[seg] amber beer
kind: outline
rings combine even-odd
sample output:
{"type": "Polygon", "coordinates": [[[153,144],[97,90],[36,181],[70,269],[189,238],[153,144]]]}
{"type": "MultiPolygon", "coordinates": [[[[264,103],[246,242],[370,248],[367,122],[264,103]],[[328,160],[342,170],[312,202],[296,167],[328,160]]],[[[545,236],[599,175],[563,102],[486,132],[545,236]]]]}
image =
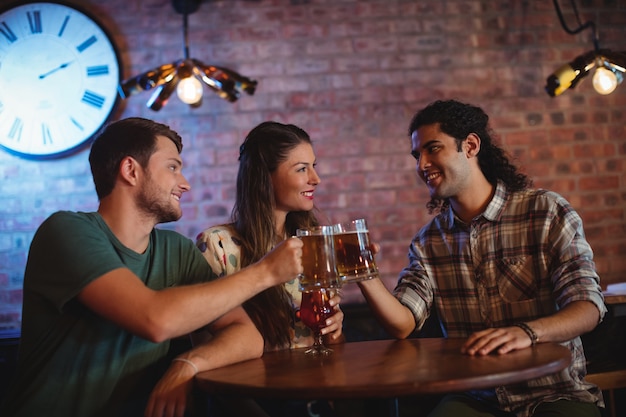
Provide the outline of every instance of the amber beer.
{"type": "Polygon", "coordinates": [[[303,274],[299,275],[301,291],[314,288],[333,288],[341,286],[341,278],[337,271],[333,238],[332,226],[319,226],[311,229],[301,229],[297,231],[297,236],[303,241],[302,254],[303,274]]]}
{"type": "Polygon", "coordinates": [[[351,222],[334,225],[334,243],[336,252],[337,266],[339,273],[346,282],[355,282],[374,278],[378,276],[378,272],[373,255],[370,249],[369,233],[364,219],[359,219],[351,222]]]}

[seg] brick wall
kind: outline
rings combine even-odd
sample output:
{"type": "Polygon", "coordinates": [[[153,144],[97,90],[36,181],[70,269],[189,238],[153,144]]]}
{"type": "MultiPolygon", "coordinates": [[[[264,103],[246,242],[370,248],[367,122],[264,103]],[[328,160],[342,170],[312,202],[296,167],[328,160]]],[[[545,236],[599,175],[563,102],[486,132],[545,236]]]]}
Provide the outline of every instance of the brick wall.
{"type": "MultiPolygon", "coordinates": [[[[158,113],[144,107],[150,93],[136,95],[123,102],[116,117],[141,116],[168,123],[184,136],[185,172],[193,188],[184,198],[184,217],[179,223],[167,225],[192,238],[203,228],[226,220],[232,206],[239,144],[254,125],[268,119],[298,124],[312,134],[323,181],[315,200],[331,222],[357,217],[367,217],[373,238],[383,246],[377,262],[390,288],[406,260],[407,245],[415,231],[429,219],[424,206],[429,197],[424,186],[417,181],[406,130],[414,112],[435,99],[453,98],[481,105],[489,114],[503,144],[539,186],[552,189],[564,195],[582,215],[604,285],[624,279],[626,272],[626,83],[610,96],[600,96],[593,91],[589,77],[557,99],[544,93],[545,78],[562,64],[593,48],[590,31],[570,36],[561,27],[551,1],[359,0],[205,0],[198,11],[189,17],[191,56],[206,62],[229,67],[259,81],[258,92],[231,105],[205,89],[204,104],[192,110],[174,98],[158,113]]],[[[59,209],[94,210],[97,206],[87,160],[87,149],[66,158],[41,162],[25,160],[0,152],[0,330],[19,328],[23,271],[33,233],[46,216],[59,209]]],[[[174,12],[170,0],[85,0],[79,3],[97,13],[114,36],[122,53],[125,78],[182,57],[182,17],[174,12]]],[[[586,0],[577,2],[583,20],[595,20],[603,49],[626,50],[626,0],[586,0]]],[[[577,27],[569,2],[561,1],[569,26],[577,27]]],[[[345,289],[348,299],[359,300],[354,288],[345,289]]]]}

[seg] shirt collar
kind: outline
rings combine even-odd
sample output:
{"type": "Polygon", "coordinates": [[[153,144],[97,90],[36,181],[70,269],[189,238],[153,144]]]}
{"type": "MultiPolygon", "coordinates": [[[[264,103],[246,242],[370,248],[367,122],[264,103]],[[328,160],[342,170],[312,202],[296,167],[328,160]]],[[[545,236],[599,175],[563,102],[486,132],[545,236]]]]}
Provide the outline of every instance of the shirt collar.
{"type": "Polygon", "coordinates": [[[502,181],[498,180],[493,198],[490,202],[482,215],[486,219],[490,221],[495,221],[499,220],[503,212],[510,193],[507,189],[505,185],[502,181]]]}
{"type": "MultiPolygon", "coordinates": [[[[498,180],[494,194],[484,212],[476,217],[477,218],[482,216],[486,221],[495,221],[499,220],[503,212],[510,194],[505,185],[502,181],[498,180]]],[[[447,208],[447,213],[443,213],[448,224],[452,227],[456,225],[464,225],[466,224],[457,217],[450,205],[447,208]]]]}

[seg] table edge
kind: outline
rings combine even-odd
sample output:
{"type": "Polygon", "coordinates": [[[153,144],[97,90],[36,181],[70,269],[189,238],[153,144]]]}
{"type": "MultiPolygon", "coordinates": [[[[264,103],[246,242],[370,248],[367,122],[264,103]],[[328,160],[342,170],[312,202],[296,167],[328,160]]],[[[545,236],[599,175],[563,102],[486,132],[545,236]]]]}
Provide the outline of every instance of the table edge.
{"type": "MultiPolygon", "coordinates": [[[[279,387],[281,388],[255,386],[251,385],[246,386],[227,382],[221,382],[217,385],[201,378],[201,373],[195,376],[195,385],[201,391],[224,396],[245,396],[263,398],[290,399],[341,399],[374,398],[379,399],[397,397],[441,394],[467,391],[467,385],[470,381],[473,389],[484,389],[518,383],[521,375],[526,379],[538,378],[534,369],[528,370],[513,370],[499,374],[498,379],[500,383],[494,384],[483,376],[477,376],[473,378],[464,378],[460,380],[436,381],[429,381],[426,387],[419,383],[408,385],[406,383],[388,384],[380,387],[373,393],[371,387],[345,387],[339,386],[333,387],[333,391],[330,396],[327,388],[316,389],[312,388],[303,393],[302,387],[279,387]]],[[[546,365],[546,370],[542,375],[547,375],[559,372],[571,364],[571,354],[567,348],[557,343],[547,342],[552,346],[563,351],[563,357],[555,360],[546,365]]],[[[546,346],[545,342],[536,346],[546,346]]]]}

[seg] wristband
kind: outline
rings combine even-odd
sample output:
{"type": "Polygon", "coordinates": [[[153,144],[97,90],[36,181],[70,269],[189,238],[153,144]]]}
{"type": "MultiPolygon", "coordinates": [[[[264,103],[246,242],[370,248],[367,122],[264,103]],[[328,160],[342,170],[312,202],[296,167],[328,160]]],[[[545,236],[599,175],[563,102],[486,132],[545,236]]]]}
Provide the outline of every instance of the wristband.
{"type": "Polygon", "coordinates": [[[190,366],[194,369],[196,375],[199,371],[196,365],[191,361],[187,359],[181,358],[175,357],[177,358],[172,359],[172,361],[179,361],[184,363],[190,366]]]}
{"type": "Polygon", "coordinates": [[[523,322],[522,322],[514,324],[514,325],[520,328],[527,334],[531,341],[531,346],[534,346],[538,341],[538,337],[537,335],[531,327],[527,324],[523,322]]]}

